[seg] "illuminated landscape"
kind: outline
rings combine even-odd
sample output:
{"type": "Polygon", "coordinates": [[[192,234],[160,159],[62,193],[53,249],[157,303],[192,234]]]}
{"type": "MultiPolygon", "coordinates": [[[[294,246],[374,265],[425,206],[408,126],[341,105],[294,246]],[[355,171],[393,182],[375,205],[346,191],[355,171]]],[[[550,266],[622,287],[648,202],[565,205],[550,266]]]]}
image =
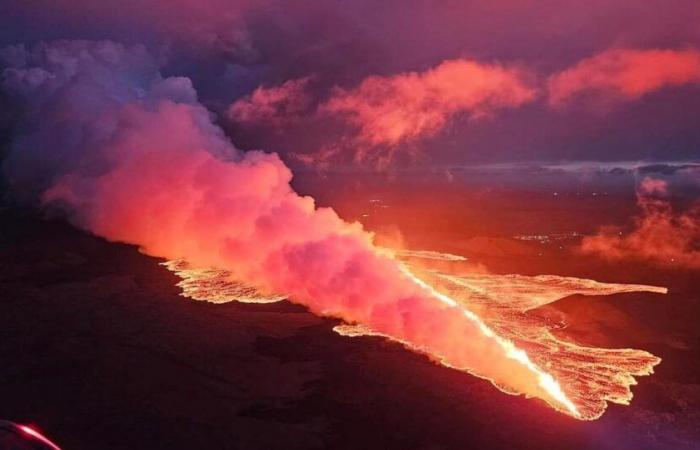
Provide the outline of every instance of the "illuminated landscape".
{"type": "Polygon", "coordinates": [[[350,2],[130,1],[35,0],[0,2],[0,241],[0,449],[322,449],[696,449],[700,440],[700,336],[696,323],[700,308],[700,41],[697,2],[630,4],[619,0],[546,6],[537,2],[350,2]]]}
{"type": "MultiPolygon", "coordinates": [[[[627,405],[632,398],[630,386],[636,384],[634,376],[650,375],[661,359],[643,350],[625,349],[610,349],[580,346],[554,337],[552,330],[565,328],[566,323],[552,323],[539,317],[528,317],[528,311],[574,294],[595,295],[608,295],[625,292],[649,292],[666,294],[668,289],[652,286],[598,283],[592,280],[543,275],[532,277],[516,275],[496,275],[482,273],[459,275],[417,267],[405,262],[406,269],[421,282],[425,283],[477,315],[494,333],[526,351],[531,360],[540,367],[546,367],[552,379],[563,382],[568,395],[560,394],[560,399],[547,397],[554,408],[580,419],[591,420],[599,418],[607,407],[606,401],[627,405]]],[[[184,280],[177,284],[183,289],[183,295],[192,299],[217,303],[232,301],[248,303],[270,303],[284,300],[285,296],[260,293],[243,283],[232,281],[226,271],[190,269],[183,261],[172,261],[165,265],[184,280]]],[[[434,259],[448,261],[465,260],[454,255],[431,252],[400,251],[397,256],[403,259],[434,259]]],[[[362,325],[337,325],[334,330],[340,334],[350,336],[383,335],[362,325]]],[[[410,343],[405,343],[408,348],[432,356],[430,351],[412,347],[410,343]]],[[[506,385],[500,385],[504,392],[521,394],[506,385]]],[[[471,367],[455,367],[479,376],[471,367]]],[[[435,356],[443,364],[451,368],[450,362],[435,356]]]]}

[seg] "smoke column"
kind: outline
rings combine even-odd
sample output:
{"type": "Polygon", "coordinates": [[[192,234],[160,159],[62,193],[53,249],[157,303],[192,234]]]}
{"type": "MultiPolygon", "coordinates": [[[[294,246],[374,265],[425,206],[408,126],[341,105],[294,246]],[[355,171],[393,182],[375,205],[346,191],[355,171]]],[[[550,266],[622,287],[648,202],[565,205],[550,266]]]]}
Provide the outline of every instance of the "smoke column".
{"type": "Polygon", "coordinates": [[[184,258],[197,267],[223,267],[235,277],[271,292],[280,292],[319,315],[340,318],[392,336],[449,364],[484,376],[514,392],[540,397],[559,409],[575,415],[575,410],[554,380],[529,361],[526,354],[500,338],[468,311],[408,274],[394,258],[373,246],[372,237],[358,224],[345,223],[331,208],[316,208],[313,199],[296,194],[290,187],[291,173],[274,153],[238,151],[213,122],[211,114],[199,103],[189,78],[161,77],[156,60],[142,47],[127,47],[111,42],[59,41],[28,50],[18,47],[3,49],[2,89],[20,108],[15,134],[2,168],[10,186],[18,199],[64,210],[75,224],[109,240],[136,244],[147,254],[167,258],[184,258]]]}

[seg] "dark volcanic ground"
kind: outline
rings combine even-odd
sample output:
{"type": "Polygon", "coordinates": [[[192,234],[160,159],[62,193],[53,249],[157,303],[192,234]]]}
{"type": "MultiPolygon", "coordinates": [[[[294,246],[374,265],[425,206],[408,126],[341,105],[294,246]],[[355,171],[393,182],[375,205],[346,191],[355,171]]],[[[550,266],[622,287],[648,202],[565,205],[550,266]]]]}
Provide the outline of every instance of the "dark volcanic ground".
{"type": "Polygon", "coordinates": [[[611,406],[601,420],[581,423],[552,410],[539,401],[504,395],[486,381],[433,364],[424,357],[377,338],[346,338],[332,332],[333,321],[319,318],[288,302],[266,305],[227,304],[217,305],[192,301],[179,296],[178,279],[155,259],[140,254],[135,247],[105,242],[64,225],[5,211],[0,214],[0,418],[36,425],[67,450],[154,449],[558,449],[700,449],[700,379],[696,323],[698,290],[692,273],[670,279],[672,294],[664,301],[626,294],[577,303],[575,296],[557,303],[554,308],[581,321],[572,321],[571,334],[584,340],[622,339],[616,345],[637,345],[665,358],[655,376],[641,378],[631,407],[611,406]],[[639,332],[640,322],[650,333],[639,332]]]}

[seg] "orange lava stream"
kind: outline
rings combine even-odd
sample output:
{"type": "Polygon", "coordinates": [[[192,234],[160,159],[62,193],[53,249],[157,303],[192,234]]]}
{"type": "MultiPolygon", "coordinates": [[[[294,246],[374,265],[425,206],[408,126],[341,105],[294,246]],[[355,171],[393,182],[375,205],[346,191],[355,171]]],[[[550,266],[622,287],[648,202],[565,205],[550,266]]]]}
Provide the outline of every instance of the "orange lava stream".
{"type": "MultiPolygon", "coordinates": [[[[573,294],[596,295],[606,295],[623,292],[646,292],[665,294],[668,289],[654,286],[602,283],[593,280],[547,275],[533,276],[482,274],[456,274],[425,270],[407,263],[413,273],[432,288],[446,293],[451,299],[467,306],[498,335],[526,350],[530,360],[565,386],[569,399],[576,406],[581,420],[595,420],[605,412],[609,402],[628,405],[633,397],[630,387],[636,384],[635,376],[652,375],[654,366],[660,363],[661,359],[643,350],[625,348],[621,349],[598,348],[574,344],[552,334],[552,330],[565,328],[565,324],[553,324],[540,316],[529,311],[573,294]]],[[[508,392],[501,385],[494,383],[501,391],[508,392]]]]}
{"type": "Polygon", "coordinates": [[[483,322],[479,316],[456,301],[448,296],[438,291],[413,274],[406,266],[401,266],[405,274],[424,289],[431,295],[444,303],[459,309],[467,318],[476,323],[481,332],[486,336],[496,341],[508,358],[516,360],[537,376],[538,383],[558,404],[554,404],[555,408],[559,409],[563,406],[566,412],[579,419],[581,416],[577,408],[566,395],[559,384],[550,374],[545,372],[533,363],[525,351],[515,346],[513,342],[498,335],[487,325],[483,322]]]}
{"type": "Polygon", "coordinates": [[[214,303],[225,303],[233,301],[244,303],[273,303],[286,299],[284,295],[270,294],[262,292],[256,288],[243,283],[232,281],[227,271],[213,268],[204,269],[192,268],[184,260],[172,260],[162,264],[175,273],[182,279],[177,285],[183,291],[182,295],[189,298],[214,303]]]}
{"type": "MultiPolygon", "coordinates": [[[[645,351],[634,349],[613,349],[581,346],[557,337],[550,331],[566,325],[552,323],[529,311],[573,294],[594,295],[606,295],[623,292],[636,292],[667,293],[665,288],[641,285],[601,283],[593,280],[549,275],[532,276],[473,273],[464,274],[426,269],[413,263],[417,260],[461,261],[460,256],[421,251],[417,252],[396,252],[396,258],[401,262],[404,273],[427,293],[441,302],[454,308],[474,323],[483,335],[496,342],[505,356],[521,364],[536,376],[543,395],[538,395],[556,410],[581,420],[595,420],[605,412],[608,402],[627,405],[632,398],[631,386],[637,383],[634,377],[653,374],[653,368],[661,359],[645,351]]],[[[165,265],[183,280],[178,284],[183,290],[182,295],[193,299],[218,303],[233,301],[252,303],[269,303],[283,300],[286,296],[263,293],[244,283],[231,280],[226,271],[215,269],[192,269],[183,261],[168,261],[165,265]]],[[[434,356],[394,336],[387,336],[359,324],[346,324],[335,326],[334,331],[347,336],[381,336],[399,342],[414,351],[434,356]]],[[[511,394],[521,394],[469,368],[451,366],[447,361],[437,359],[439,363],[489,380],[501,391],[511,394]]]]}

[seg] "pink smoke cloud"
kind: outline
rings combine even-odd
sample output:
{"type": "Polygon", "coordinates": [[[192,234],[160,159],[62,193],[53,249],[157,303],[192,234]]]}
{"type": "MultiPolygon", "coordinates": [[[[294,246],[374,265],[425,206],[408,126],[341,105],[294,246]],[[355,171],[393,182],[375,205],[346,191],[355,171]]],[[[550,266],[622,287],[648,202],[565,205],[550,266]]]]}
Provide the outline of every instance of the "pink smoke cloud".
{"type": "Polygon", "coordinates": [[[310,77],[289,80],[280,85],[268,87],[260,86],[247,96],[236,101],[228,109],[228,117],[236,123],[255,125],[281,125],[299,118],[302,113],[308,110],[312,101],[311,95],[307,91],[307,87],[310,77]]]}
{"type": "Polygon", "coordinates": [[[356,223],[346,223],[331,208],[316,208],[313,198],[297,195],[290,186],[292,174],[276,155],[255,151],[243,153],[233,147],[197,99],[191,84],[184,78],[163,78],[148,62],[130,55],[141,55],[142,48],[125,48],[114,43],[66,42],[53,43],[51,52],[40,51],[25,55],[26,63],[3,74],[16,81],[28,78],[32,71],[42,70],[52,75],[32,81],[31,86],[20,83],[4,83],[10,95],[22,97],[28,106],[25,120],[37,126],[13,141],[11,152],[17,156],[4,168],[11,176],[18,167],[48,166],[52,172],[40,198],[44,205],[68,209],[76,224],[106,239],[136,244],[147,254],[172,259],[181,257],[200,267],[214,266],[230,271],[234,277],[270,292],[280,292],[318,314],[361,324],[421,349],[455,367],[467,369],[514,390],[552,401],[536,374],[515,357],[507,355],[500,344],[457,306],[442,301],[408,277],[396,260],[373,245],[373,236],[356,223]],[[56,151],[74,163],[48,164],[56,151]],[[90,114],[70,114],[85,108],[90,114]],[[56,139],[63,134],[70,139],[56,139]]]}
{"type": "Polygon", "coordinates": [[[676,50],[651,49],[647,50],[614,49],[608,50],[581,61],[574,66],[551,76],[548,81],[549,101],[550,105],[557,106],[564,104],[582,95],[612,96],[616,98],[633,100],[665,87],[700,82],[700,52],[694,49],[676,50]]]}
{"type": "Polygon", "coordinates": [[[612,260],[631,259],[646,260],[663,265],[700,269],[700,203],[686,211],[675,213],[668,198],[668,187],[665,181],[645,177],[637,190],[637,202],[641,212],[635,219],[635,226],[631,233],[624,234],[618,227],[604,227],[597,235],[585,237],[581,245],[581,251],[612,260]]]}
{"type": "Polygon", "coordinates": [[[365,79],[358,87],[348,90],[338,88],[331,99],[321,106],[321,112],[342,117],[358,128],[357,141],[364,146],[357,153],[357,160],[365,159],[370,147],[377,151],[376,147],[383,146],[390,156],[398,145],[436,134],[457,114],[463,113],[472,118],[486,117],[501,109],[517,107],[534,99],[537,92],[529,83],[522,69],[461,59],[445,61],[437,66],[423,72],[410,72],[386,77],[372,76],[365,79]]]}

